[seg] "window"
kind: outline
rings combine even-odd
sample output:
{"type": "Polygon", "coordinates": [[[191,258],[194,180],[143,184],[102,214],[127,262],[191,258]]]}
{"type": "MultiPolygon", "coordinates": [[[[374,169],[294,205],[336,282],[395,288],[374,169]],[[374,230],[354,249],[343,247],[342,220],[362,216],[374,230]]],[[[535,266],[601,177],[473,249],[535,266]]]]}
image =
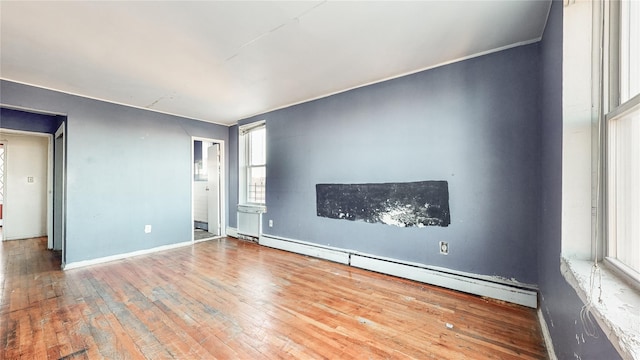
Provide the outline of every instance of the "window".
{"type": "Polygon", "coordinates": [[[594,321],[598,323],[604,334],[623,358],[635,358],[635,354],[640,354],[640,343],[634,340],[640,316],[629,304],[640,303],[638,268],[633,268],[638,252],[639,184],[638,167],[639,122],[638,67],[638,1],[577,1],[565,2],[563,12],[563,87],[562,234],[562,248],[561,271],[565,279],[574,289],[584,304],[580,317],[586,335],[597,336],[594,321]]]}
{"type": "Polygon", "coordinates": [[[240,128],[240,199],[241,203],[263,205],[266,203],[266,131],[265,121],[254,123],[240,128]]]}
{"type": "Polygon", "coordinates": [[[194,140],[193,151],[194,164],[193,168],[194,172],[194,181],[208,182],[207,166],[208,160],[208,148],[213,144],[209,142],[205,142],[200,140],[194,140]]]}
{"type": "Polygon", "coordinates": [[[612,51],[608,55],[610,76],[608,90],[609,105],[605,108],[606,136],[606,145],[607,200],[606,204],[607,224],[607,256],[611,263],[631,278],[640,279],[640,70],[640,2],[635,1],[612,2],[609,40],[612,51]]]}

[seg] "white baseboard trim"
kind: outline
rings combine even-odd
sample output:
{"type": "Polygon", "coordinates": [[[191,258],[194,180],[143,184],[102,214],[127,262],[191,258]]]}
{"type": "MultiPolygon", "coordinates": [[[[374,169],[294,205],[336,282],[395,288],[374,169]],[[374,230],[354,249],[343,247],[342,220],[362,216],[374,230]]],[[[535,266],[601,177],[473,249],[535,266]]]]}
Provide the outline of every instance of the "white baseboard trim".
{"type": "Polygon", "coordinates": [[[430,268],[426,265],[408,262],[366,254],[351,250],[320,245],[308,242],[284,238],[271,235],[263,234],[259,240],[259,244],[270,247],[341,263],[368,270],[443,287],[459,291],[492,298],[509,302],[537,309],[537,289],[525,286],[511,285],[504,282],[487,280],[487,276],[459,272],[442,268],[430,268]]]}
{"type": "Polygon", "coordinates": [[[546,321],[540,308],[538,308],[537,313],[538,318],[545,343],[548,354],[549,360],[558,360],[555,352],[551,336],[546,321]]]}
{"type": "Polygon", "coordinates": [[[36,234],[22,235],[7,237],[6,238],[6,234],[2,234],[5,235],[2,240],[5,241],[23,240],[36,238],[45,237],[48,235],[45,233],[43,234],[36,234]]]}
{"type": "Polygon", "coordinates": [[[148,249],[140,250],[127,253],[113,255],[94,259],[88,260],[79,261],[66,264],[63,266],[63,270],[68,270],[82,267],[104,263],[108,262],[137,256],[144,255],[166,250],[187,246],[194,244],[190,241],[184,242],[156,247],[148,249]]]}
{"type": "Polygon", "coordinates": [[[314,244],[271,236],[272,235],[262,235],[259,239],[259,244],[265,246],[296,253],[324,259],[344,264],[349,264],[350,253],[343,250],[320,246],[314,244]]]}
{"type": "Polygon", "coordinates": [[[353,254],[351,257],[351,265],[357,267],[417,281],[468,293],[484,296],[530,307],[537,308],[537,294],[535,291],[517,288],[501,284],[491,282],[481,279],[442,272],[420,267],[404,264],[400,262],[395,262],[353,254]]]}
{"type": "Polygon", "coordinates": [[[229,227],[227,227],[226,230],[226,236],[235,237],[233,238],[238,238],[237,228],[229,227]]]}

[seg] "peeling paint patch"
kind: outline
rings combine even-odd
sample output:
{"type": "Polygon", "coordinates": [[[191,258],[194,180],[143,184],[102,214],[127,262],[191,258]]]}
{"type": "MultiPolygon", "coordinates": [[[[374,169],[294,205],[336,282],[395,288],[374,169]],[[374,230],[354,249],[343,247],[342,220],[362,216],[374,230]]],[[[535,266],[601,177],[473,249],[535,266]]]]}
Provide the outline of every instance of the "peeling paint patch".
{"type": "MultiPolygon", "coordinates": [[[[576,291],[588,311],[589,316],[588,321],[593,323],[597,321],[597,325],[623,358],[640,359],[640,313],[636,304],[640,304],[640,293],[635,292],[622,280],[605,265],[599,267],[598,272],[593,270],[596,266],[593,262],[563,257],[561,263],[561,271],[565,279],[576,291]],[[591,286],[592,279],[597,287],[591,286]],[[597,273],[597,278],[591,279],[597,273]]],[[[578,326],[579,320],[574,322],[578,326]]],[[[584,322],[579,325],[585,326],[584,322]]]]}
{"type": "Polygon", "coordinates": [[[400,227],[417,227],[436,226],[447,227],[450,223],[450,218],[448,184],[446,181],[423,181],[419,182],[364,184],[316,184],[317,215],[321,217],[354,221],[362,221],[370,223],[380,223],[400,227]]]}

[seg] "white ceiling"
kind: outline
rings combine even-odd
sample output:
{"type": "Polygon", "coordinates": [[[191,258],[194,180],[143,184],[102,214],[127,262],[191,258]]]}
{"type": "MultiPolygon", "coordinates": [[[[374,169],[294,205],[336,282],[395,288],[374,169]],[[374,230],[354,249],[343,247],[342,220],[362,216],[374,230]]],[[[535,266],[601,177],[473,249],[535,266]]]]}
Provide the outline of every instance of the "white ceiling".
{"type": "Polygon", "coordinates": [[[550,0],[492,0],[488,1],[364,1],[350,2],[328,1],[268,1],[246,2],[233,1],[159,2],[150,1],[98,2],[89,1],[69,2],[0,2],[1,37],[0,78],[89,97],[222,124],[232,124],[242,118],[473,56],[539,40],[542,35],[550,6],[550,0]]]}

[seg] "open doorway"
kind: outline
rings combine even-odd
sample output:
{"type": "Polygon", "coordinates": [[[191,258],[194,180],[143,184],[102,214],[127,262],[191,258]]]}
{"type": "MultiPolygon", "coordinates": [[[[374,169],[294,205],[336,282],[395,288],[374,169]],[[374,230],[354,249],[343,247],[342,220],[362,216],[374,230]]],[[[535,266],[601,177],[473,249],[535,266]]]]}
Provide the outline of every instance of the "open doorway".
{"type": "Polygon", "coordinates": [[[64,204],[64,195],[54,188],[54,171],[63,178],[64,156],[64,143],[56,132],[60,125],[66,123],[64,116],[31,110],[0,107],[0,141],[2,145],[0,165],[0,202],[2,206],[2,241],[6,241],[39,238],[48,250],[54,250],[64,266],[64,246],[53,246],[63,243],[63,238],[55,235],[54,222],[59,226],[65,222],[59,207],[54,214],[54,197],[64,204]],[[56,151],[60,161],[54,161],[56,151]]]}
{"type": "Polygon", "coordinates": [[[223,168],[222,164],[223,154],[223,142],[215,139],[197,138],[192,138],[192,208],[193,230],[193,241],[200,241],[212,239],[223,236],[223,216],[221,204],[223,203],[223,168]]]}
{"type": "Polygon", "coordinates": [[[0,129],[0,142],[2,149],[1,173],[2,233],[2,240],[6,241],[45,237],[49,237],[48,220],[49,210],[48,206],[50,181],[49,166],[50,145],[52,136],[50,134],[4,129],[0,129]]]}

